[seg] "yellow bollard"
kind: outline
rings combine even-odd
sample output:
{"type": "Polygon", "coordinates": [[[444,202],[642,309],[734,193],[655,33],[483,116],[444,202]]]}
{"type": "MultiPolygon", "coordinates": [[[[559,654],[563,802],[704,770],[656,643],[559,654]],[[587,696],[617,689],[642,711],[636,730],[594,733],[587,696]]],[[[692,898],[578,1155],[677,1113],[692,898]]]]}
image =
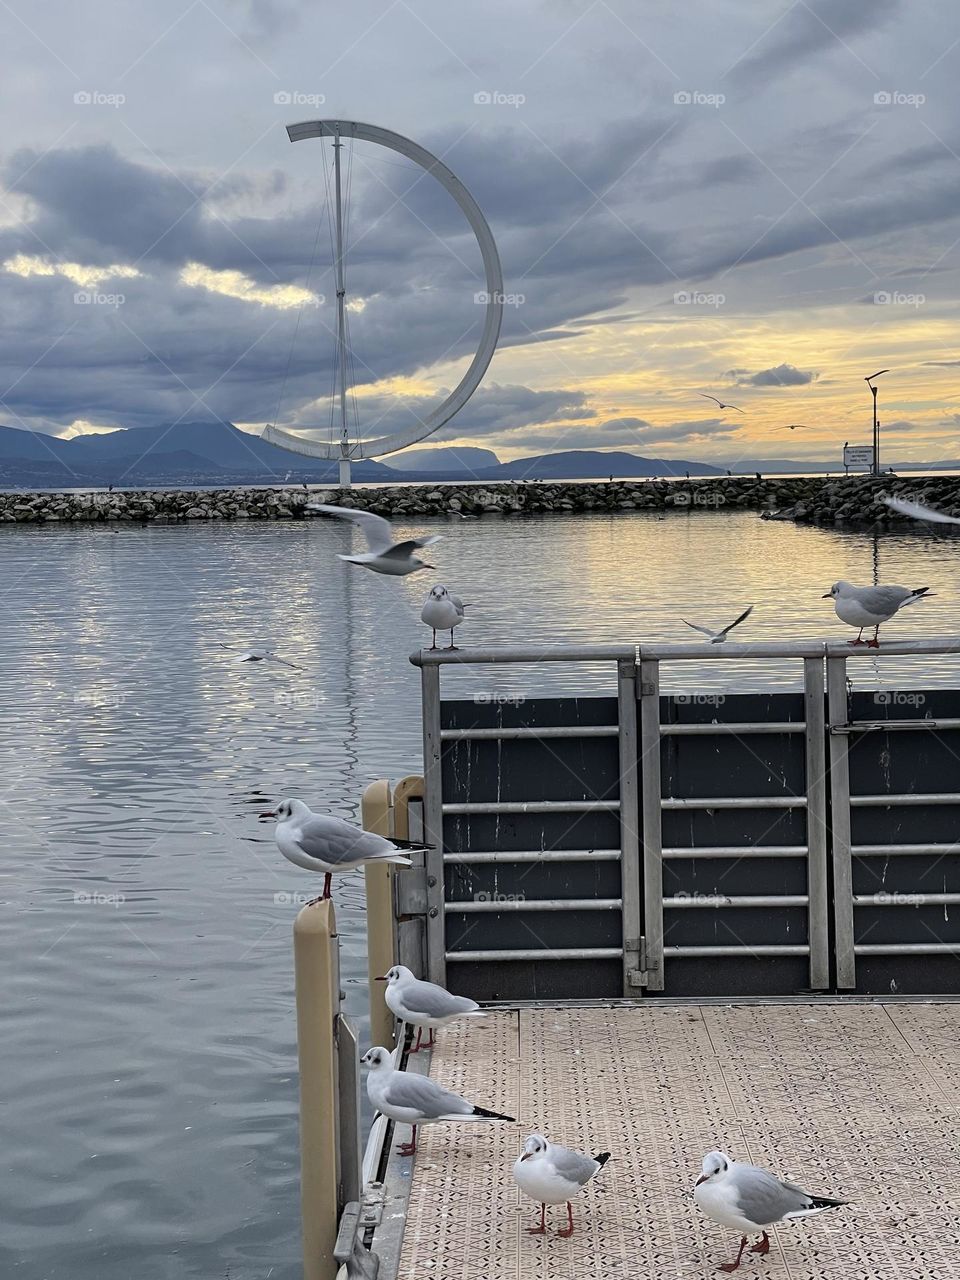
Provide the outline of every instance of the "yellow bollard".
{"type": "MultiPolygon", "coordinates": [[[[394,908],[394,864],[365,866],[368,971],[371,1044],[393,1048],[396,1019],[384,1002],[384,984],[375,981],[396,963],[394,908]]],[[[361,821],[364,829],[389,838],[391,794],[387,780],[379,780],[366,787],[361,802],[361,821]]]]}
{"type": "Polygon", "coordinates": [[[300,1100],[301,1196],[304,1280],[335,1280],[339,1268],[333,1253],[338,1229],[338,1158],[336,1120],[338,1105],[335,1033],[335,1023],[339,1010],[339,967],[333,904],[330,900],[301,909],[294,924],[294,945],[300,1100]]]}

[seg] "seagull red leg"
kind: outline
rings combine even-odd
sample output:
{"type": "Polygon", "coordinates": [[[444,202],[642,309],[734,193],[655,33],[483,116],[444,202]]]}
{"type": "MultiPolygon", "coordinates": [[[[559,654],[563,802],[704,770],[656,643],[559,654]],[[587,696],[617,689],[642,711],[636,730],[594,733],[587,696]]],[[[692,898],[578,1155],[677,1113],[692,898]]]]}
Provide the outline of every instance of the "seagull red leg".
{"type": "Polygon", "coordinates": [[[750,1251],[763,1256],[769,1252],[770,1246],[768,1233],[765,1230],[762,1234],[762,1240],[755,1245],[751,1247],[750,1251]]]}
{"type": "Polygon", "coordinates": [[[863,629],[861,626],[858,636],[855,640],[850,641],[847,643],[853,646],[859,645],[863,643],[862,638],[862,633],[863,629]]]}
{"type": "Polygon", "coordinates": [[[567,1204],[568,1218],[568,1224],[567,1228],[558,1230],[557,1235],[566,1238],[570,1237],[574,1233],[574,1228],[571,1203],[568,1200],[567,1204]]]}
{"type": "Polygon", "coordinates": [[[434,627],[432,630],[432,638],[431,651],[437,649],[436,640],[436,630],[434,627]]]}
{"type": "Polygon", "coordinates": [[[727,1273],[731,1273],[739,1269],[744,1251],[747,1245],[747,1237],[743,1236],[740,1243],[740,1247],[737,1258],[733,1263],[721,1264],[719,1269],[727,1273]]]}
{"type": "Polygon", "coordinates": [[[415,1124],[412,1128],[412,1140],[408,1143],[400,1144],[396,1149],[398,1154],[402,1156],[411,1156],[416,1154],[417,1148],[416,1142],[417,1136],[417,1127],[415,1124]]]}
{"type": "Polygon", "coordinates": [[[412,1048],[411,1053],[415,1053],[420,1052],[422,1036],[422,1027],[417,1027],[417,1038],[415,1046],[412,1048]]]}
{"type": "Polygon", "coordinates": [[[868,647],[880,648],[878,636],[879,632],[879,623],[875,628],[875,634],[872,640],[868,640],[866,643],[868,647]]]}
{"type": "Polygon", "coordinates": [[[546,1206],[544,1202],[541,1206],[541,1215],[540,1226],[533,1228],[528,1228],[526,1233],[546,1235],[545,1214],[546,1206]]]}
{"type": "Polygon", "coordinates": [[[429,1030],[429,1036],[428,1043],[426,1048],[431,1049],[435,1046],[434,1028],[431,1027],[429,1030]]]}
{"type": "Polygon", "coordinates": [[[310,900],[306,905],[310,906],[317,905],[326,900],[330,899],[331,895],[330,888],[332,880],[332,873],[325,873],[324,885],[322,895],[310,900]]]}

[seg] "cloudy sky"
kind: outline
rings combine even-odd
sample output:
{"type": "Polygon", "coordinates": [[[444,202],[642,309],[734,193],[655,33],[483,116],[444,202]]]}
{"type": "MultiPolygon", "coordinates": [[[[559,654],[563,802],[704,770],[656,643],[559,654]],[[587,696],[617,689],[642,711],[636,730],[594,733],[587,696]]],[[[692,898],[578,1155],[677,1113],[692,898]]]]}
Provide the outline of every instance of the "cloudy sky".
{"type": "MultiPolygon", "coordinates": [[[[606,447],[731,463],[740,457],[837,457],[844,441],[867,442],[871,407],[863,375],[889,366],[879,385],[887,460],[960,456],[956,283],[960,266],[960,9],[952,0],[646,0],[549,1],[356,0],[339,6],[252,0],[103,0],[96,6],[3,0],[0,23],[6,59],[0,209],[0,423],[60,434],[219,416],[256,431],[268,421],[329,438],[334,317],[329,218],[330,144],[314,139],[290,145],[284,125],[318,117],[365,120],[412,137],[444,159],[484,209],[502,253],[507,301],[502,340],[480,392],[432,442],[484,445],[506,458],[561,448],[606,447]],[[744,410],[720,410],[704,393],[744,410]]],[[[420,418],[461,378],[480,337],[480,252],[456,205],[428,175],[393,153],[358,143],[343,152],[349,190],[347,285],[359,431],[370,438],[420,418]]]]}

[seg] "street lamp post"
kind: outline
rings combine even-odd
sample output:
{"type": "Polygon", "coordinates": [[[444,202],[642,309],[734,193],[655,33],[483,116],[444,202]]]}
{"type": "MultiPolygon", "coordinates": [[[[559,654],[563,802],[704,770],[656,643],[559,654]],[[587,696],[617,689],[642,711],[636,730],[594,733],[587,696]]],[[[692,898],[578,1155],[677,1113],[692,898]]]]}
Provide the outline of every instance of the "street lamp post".
{"type": "Polygon", "coordinates": [[[865,378],[871,391],[873,400],[873,456],[872,475],[880,475],[879,458],[879,423],[877,415],[877,389],[872,380],[889,371],[887,368],[870,375],[865,378]]]}

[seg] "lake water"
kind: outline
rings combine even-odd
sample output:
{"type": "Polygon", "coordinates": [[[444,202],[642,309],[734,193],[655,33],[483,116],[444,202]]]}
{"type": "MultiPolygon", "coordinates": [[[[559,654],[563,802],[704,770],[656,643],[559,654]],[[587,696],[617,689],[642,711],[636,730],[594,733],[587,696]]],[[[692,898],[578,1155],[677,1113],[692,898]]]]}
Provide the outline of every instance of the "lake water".
{"type": "MultiPolygon", "coordinates": [[[[430,550],[438,570],[401,581],[376,577],[337,561],[358,535],[339,522],[0,528],[0,849],[0,934],[5,980],[2,1021],[5,1138],[0,1176],[2,1272],[19,1280],[299,1280],[295,1040],[290,941],[297,894],[317,892],[313,879],[282,860],[257,812],[287,794],[351,819],[367,782],[420,769],[419,676],[406,657],[429,636],[418,620],[422,597],[439,580],[470,602],[459,643],[688,640],[679,616],[722,625],[748,604],[757,605],[741,639],[849,637],[820,596],[836,578],[871,582],[877,559],[881,581],[931,586],[938,594],[889,626],[888,636],[960,634],[957,539],[918,531],[881,538],[760,521],[756,516],[697,512],[442,522],[443,541],[430,550]],[[304,670],[238,662],[220,643],[274,645],[304,670]]],[[[570,670],[480,670],[444,674],[448,692],[465,696],[578,688],[570,670]]],[[[344,945],[349,1012],[364,1016],[362,878],[351,875],[334,888],[344,945]]],[[[960,663],[889,661],[879,675],[896,687],[960,682],[960,663]]],[[[733,671],[684,664],[665,680],[667,689],[732,687],[733,671]]],[[[796,685],[796,668],[756,663],[738,669],[738,686],[796,685]]],[[[610,671],[593,670],[579,686],[598,693],[613,689],[610,671]]],[[[869,657],[853,668],[860,685],[877,678],[869,657]]]]}

